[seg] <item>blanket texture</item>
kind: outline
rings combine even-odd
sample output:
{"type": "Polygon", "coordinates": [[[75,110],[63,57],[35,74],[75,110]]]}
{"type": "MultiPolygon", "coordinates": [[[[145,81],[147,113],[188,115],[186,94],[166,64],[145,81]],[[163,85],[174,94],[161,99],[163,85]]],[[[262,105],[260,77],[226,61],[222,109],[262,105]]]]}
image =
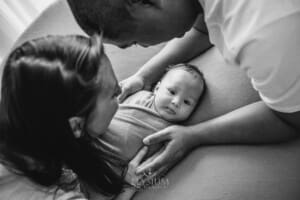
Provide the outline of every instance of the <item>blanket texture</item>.
{"type": "MultiPolygon", "coordinates": [[[[140,105],[122,104],[119,107],[119,108],[111,122],[106,133],[100,136],[97,140],[99,148],[101,148],[109,154],[114,157],[116,157],[123,161],[127,162],[131,160],[143,145],[142,141],[145,137],[154,133],[170,125],[170,123],[160,117],[157,113],[150,109],[140,105]]],[[[151,155],[161,147],[161,145],[154,145],[149,148],[148,155],[149,156],[151,155]]]]}

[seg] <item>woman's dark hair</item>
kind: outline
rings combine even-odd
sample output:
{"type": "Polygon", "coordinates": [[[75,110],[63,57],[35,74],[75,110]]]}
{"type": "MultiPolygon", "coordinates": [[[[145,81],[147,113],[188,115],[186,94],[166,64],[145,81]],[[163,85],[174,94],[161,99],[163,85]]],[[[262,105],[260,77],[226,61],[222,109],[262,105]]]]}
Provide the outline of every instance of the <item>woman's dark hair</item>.
{"type": "Polygon", "coordinates": [[[4,68],[2,83],[0,110],[0,161],[9,168],[26,176],[37,183],[46,186],[59,186],[66,184],[70,186],[75,183],[66,183],[61,180],[63,169],[67,167],[74,171],[80,180],[104,195],[112,195],[120,192],[123,184],[122,177],[114,173],[111,168],[110,159],[94,148],[89,139],[85,138],[79,139],[75,138],[69,125],[69,118],[75,116],[86,117],[95,103],[96,97],[101,89],[101,80],[97,80],[97,74],[101,66],[101,60],[104,54],[100,35],[95,35],[91,38],[72,35],[74,36],[49,36],[29,41],[14,50],[7,59],[4,68]]]}

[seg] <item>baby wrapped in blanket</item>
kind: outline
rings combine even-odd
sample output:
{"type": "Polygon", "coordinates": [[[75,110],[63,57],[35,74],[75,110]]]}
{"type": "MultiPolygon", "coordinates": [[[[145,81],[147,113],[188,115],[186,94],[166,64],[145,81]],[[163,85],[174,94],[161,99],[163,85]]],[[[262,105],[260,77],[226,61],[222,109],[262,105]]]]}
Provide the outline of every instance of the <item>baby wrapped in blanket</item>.
{"type": "MultiPolygon", "coordinates": [[[[123,103],[119,105],[119,108],[111,122],[106,133],[99,136],[97,139],[96,145],[113,158],[115,158],[126,163],[131,160],[138,151],[143,145],[143,138],[165,128],[170,125],[185,121],[192,113],[196,107],[199,100],[204,90],[204,86],[205,84],[202,73],[196,67],[189,64],[180,64],[170,67],[155,88],[153,92],[143,90],[136,93],[127,98],[123,103]]],[[[149,156],[156,152],[160,147],[160,145],[150,147],[148,151],[148,156],[149,156]]]]}

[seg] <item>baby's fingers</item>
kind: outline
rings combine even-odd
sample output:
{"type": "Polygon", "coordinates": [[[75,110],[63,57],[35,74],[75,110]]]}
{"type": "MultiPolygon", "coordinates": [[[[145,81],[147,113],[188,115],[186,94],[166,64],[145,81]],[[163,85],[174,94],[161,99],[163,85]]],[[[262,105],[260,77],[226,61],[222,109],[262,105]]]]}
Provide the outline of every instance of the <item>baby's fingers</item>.
{"type": "Polygon", "coordinates": [[[122,89],[121,93],[118,97],[119,102],[122,103],[126,98],[128,96],[132,93],[130,89],[126,87],[121,84],[120,85],[122,89]]]}

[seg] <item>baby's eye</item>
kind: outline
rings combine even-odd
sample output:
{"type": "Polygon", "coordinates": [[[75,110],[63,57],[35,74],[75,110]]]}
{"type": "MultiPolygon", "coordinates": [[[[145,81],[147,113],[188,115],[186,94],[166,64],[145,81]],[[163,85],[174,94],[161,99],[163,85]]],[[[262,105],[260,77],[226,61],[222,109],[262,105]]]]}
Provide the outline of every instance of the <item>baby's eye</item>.
{"type": "Polygon", "coordinates": [[[189,105],[189,106],[193,104],[189,101],[187,100],[184,100],[184,104],[189,105]]]}
{"type": "Polygon", "coordinates": [[[168,89],[168,92],[173,95],[175,94],[175,91],[171,89],[168,89]]]}

